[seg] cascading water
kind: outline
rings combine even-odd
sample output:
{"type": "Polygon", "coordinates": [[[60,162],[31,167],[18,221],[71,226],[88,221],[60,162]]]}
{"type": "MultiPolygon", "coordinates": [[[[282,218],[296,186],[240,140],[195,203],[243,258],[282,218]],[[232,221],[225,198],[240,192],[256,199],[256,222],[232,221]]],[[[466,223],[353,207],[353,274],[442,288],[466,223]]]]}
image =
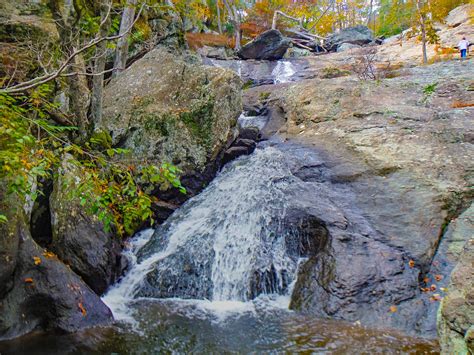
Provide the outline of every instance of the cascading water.
{"type": "Polygon", "coordinates": [[[204,58],[203,60],[206,65],[230,69],[237,73],[245,83],[251,83],[254,85],[263,85],[285,83],[295,80],[295,75],[302,70],[302,62],[296,60],[262,61],[227,60],[220,60],[208,58],[204,58]]]}
{"type": "Polygon", "coordinates": [[[257,150],[252,156],[240,159],[228,165],[202,193],[189,201],[151,235],[151,232],[142,233],[132,243],[128,253],[131,259],[131,267],[127,275],[103,298],[117,318],[127,319],[126,303],[136,297],[206,299],[214,301],[247,301],[261,294],[287,294],[295,277],[299,260],[297,236],[286,228],[282,228],[286,212],[286,191],[290,185],[297,183],[282,152],[272,146],[257,150]]]}
{"type": "Polygon", "coordinates": [[[283,61],[278,61],[276,66],[275,67],[272,72],[273,79],[275,84],[282,83],[286,83],[290,81],[292,77],[295,73],[295,69],[290,61],[281,60],[283,61]]]}

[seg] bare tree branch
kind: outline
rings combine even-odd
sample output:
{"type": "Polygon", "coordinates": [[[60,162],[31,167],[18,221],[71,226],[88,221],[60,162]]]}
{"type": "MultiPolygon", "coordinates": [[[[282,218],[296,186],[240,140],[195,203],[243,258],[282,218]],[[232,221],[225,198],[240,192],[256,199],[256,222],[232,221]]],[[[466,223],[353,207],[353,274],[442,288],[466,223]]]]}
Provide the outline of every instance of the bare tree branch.
{"type": "Polygon", "coordinates": [[[85,45],[79,49],[74,50],[73,52],[59,68],[55,72],[41,76],[17,85],[7,88],[0,89],[0,93],[10,94],[24,92],[24,91],[38,86],[48,82],[55,79],[60,76],[62,72],[66,69],[76,56],[104,41],[110,41],[118,39],[129,33],[135,24],[138,20],[145,6],[145,2],[141,7],[135,19],[131,25],[124,33],[116,35],[103,37],[97,37],[90,41],[85,45]]]}

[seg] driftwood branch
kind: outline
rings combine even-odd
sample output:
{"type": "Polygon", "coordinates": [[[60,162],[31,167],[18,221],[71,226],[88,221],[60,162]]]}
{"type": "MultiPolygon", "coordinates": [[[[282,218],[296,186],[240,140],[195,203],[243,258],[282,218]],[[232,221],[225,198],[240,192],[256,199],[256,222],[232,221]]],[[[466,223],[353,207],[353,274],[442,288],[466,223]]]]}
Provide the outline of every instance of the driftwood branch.
{"type": "Polygon", "coordinates": [[[334,4],[335,0],[332,0],[326,8],[321,14],[318,18],[309,29],[310,31],[314,29],[316,26],[327,13],[331,8],[334,4]]]}
{"type": "Polygon", "coordinates": [[[292,16],[288,15],[281,11],[278,10],[274,12],[274,13],[272,25],[272,29],[275,30],[277,26],[277,22],[278,18],[279,15],[297,22],[299,23],[300,28],[303,28],[303,17],[299,18],[296,18],[292,16]]]}
{"type": "Polygon", "coordinates": [[[313,49],[295,40],[291,39],[291,42],[297,47],[311,51],[313,51],[313,49]]]}

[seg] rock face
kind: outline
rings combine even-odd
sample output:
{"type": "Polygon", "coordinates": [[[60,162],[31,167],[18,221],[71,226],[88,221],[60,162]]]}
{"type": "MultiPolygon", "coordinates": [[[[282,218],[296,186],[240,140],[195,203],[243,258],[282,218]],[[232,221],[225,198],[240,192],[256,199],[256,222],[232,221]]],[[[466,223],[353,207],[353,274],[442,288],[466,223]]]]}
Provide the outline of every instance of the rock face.
{"type": "Polygon", "coordinates": [[[238,56],[243,59],[272,60],[279,60],[285,55],[286,51],[289,47],[289,43],[278,30],[270,30],[263,33],[250,42],[243,46],[238,53],[238,56]]]}
{"type": "Polygon", "coordinates": [[[0,60],[3,64],[0,68],[0,73],[1,77],[10,76],[14,69],[16,75],[15,78],[20,82],[32,78],[27,76],[39,69],[37,62],[37,52],[28,45],[30,43],[41,43],[46,46],[51,44],[58,40],[59,36],[53,21],[44,15],[46,5],[38,2],[20,0],[18,1],[4,1],[0,2],[0,60]]]}
{"type": "Polygon", "coordinates": [[[204,46],[197,49],[198,54],[199,54],[204,57],[218,59],[222,60],[226,60],[234,58],[234,52],[230,49],[226,47],[218,47],[204,46]]]}
{"type": "Polygon", "coordinates": [[[338,49],[342,44],[347,43],[357,45],[363,45],[368,44],[374,41],[373,35],[371,31],[368,27],[361,25],[356,26],[344,29],[336,33],[331,34],[325,42],[325,46],[327,50],[334,51],[338,49]]]}
{"type": "MultiPolygon", "coordinates": [[[[52,254],[39,247],[30,235],[27,220],[21,207],[14,201],[10,201],[8,212],[9,223],[0,225],[0,324],[0,339],[7,339],[22,335],[37,329],[50,330],[56,330],[69,332],[92,326],[109,324],[112,320],[112,315],[109,309],[102,303],[100,299],[84,282],[52,254]]],[[[8,197],[1,195],[3,201],[8,201],[8,197]]]]}
{"type": "MultiPolygon", "coordinates": [[[[361,322],[368,325],[396,327],[411,332],[434,336],[436,331],[435,314],[439,303],[434,296],[444,284],[437,279],[447,276],[457,260],[445,257],[443,263],[435,264],[438,247],[447,226],[472,200],[472,166],[473,108],[467,104],[474,102],[474,92],[466,90],[474,78],[470,69],[460,63],[452,62],[405,70],[405,76],[380,81],[359,81],[351,77],[307,80],[278,87],[261,87],[254,90],[271,90],[269,101],[284,109],[287,130],[280,129],[280,133],[288,139],[296,139],[326,153],[330,175],[311,173],[312,167],[302,177],[319,181],[329,179],[347,189],[347,199],[363,217],[356,217],[343,209],[344,203],[339,205],[349,226],[363,228],[358,230],[328,228],[331,241],[318,257],[309,260],[301,269],[292,297],[292,308],[310,312],[314,315],[361,322]],[[422,293],[419,288],[431,290],[422,293]]],[[[258,96],[251,88],[245,96],[258,96]]],[[[329,217],[317,215],[322,221],[329,217]]]]}
{"type": "Polygon", "coordinates": [[[352,49],[356,49],[361,48],[361,46],[356,44],[348,43],[343,43],[337,47],[337,52],[343,52],[352,49]]]}
{"type": "MultiPolygon", "coordinates": [[[[466,4],[452,10],[446,20],[446,24],[436,24],[436,32],[439,37],[439,42],[437,45],[431,44],[427,44],[427,54],[429,59],[436,59],[440,57],[448,59],[453,54],[442,55],[440,49],[451,49],[458,44],[462,37],[466,37],[468,40],[474,38],[474,27],[472,24],[472,14],[474,10],[474,4],[466,4]]],[[[417,63],[421,63],[421,50],[419,44],[419,40],[417,36],[410,37],[408,30],[399,35],[392,37],[385,41],[383,46],[378,47],[378,54],[383,57],[388,61],[402,61],[410,64],[417,63]],[[403,46],[399,45],[403,42],[403,46]]]]}
{"type": "Polygon", "coordinates": [[[466,4],[456,8],[451,11],[446,19],[446,24],[451,27],[456,27],[462,24],[467,24],[471,21],[472,21],[474,17],[473,18],[472,12],[474,9],[474,5],[472,4],[466,4]]]}
{"type": "Polygon", "coordinates": [[[440,342],[443,353],[450,354],[463,354],[474,353],[474,278],[472,261],[474,260],[474,240],[472,237],[472,232],[474,228],[474,206],[472,206],[456,220],[452,233],[457,243],[461,244],[464,242],[464,246],[460,251],[453,242],[450,251],[458,256],[459,261],[451,275],[451,281],[448,286],[447,294],[442,301],[440,307],[438,317],[438,330],[440,342]]]}
{"type": "Polygon", "coordinates": [[[78,167],[72,163],[72,157],[66,156],[59,171],[50,200],[53,238],[50,248],[56,253],[58,257],[83,279],[93,291],[100,295],[105,292],[108,286],[114,282],[121,274],[126,264],[125,258],[121,256],[121,242],[112,233],[104,231],[103,225],[98,221],[97,216],[89,214],[80,203],[78,198],[70,195],[70,191],[79,184],[78,180],[83,175],[78,167]]]}
{"type": "Polygon", "coordinates": [[[219,156],[234,137],[236,121],[241,112],[241,79],[232,72],[219,68],[213,68],[201,65],[196,57],[180,57],[161,48],[150,52],[111,82],[105,90],[103,120],[98,127],[110,132],[113,145],[131,149],[136,161],[167,162],[175,164],[185,172],[182,181],[191,194],[199,191],[215,172],[219,156]]]}

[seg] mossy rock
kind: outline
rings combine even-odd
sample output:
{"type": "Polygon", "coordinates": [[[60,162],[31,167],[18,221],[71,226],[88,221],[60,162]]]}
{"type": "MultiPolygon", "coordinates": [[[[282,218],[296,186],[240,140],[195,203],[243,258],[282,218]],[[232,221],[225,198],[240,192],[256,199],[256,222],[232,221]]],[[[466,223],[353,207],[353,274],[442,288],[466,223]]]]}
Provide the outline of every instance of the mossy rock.
{"type": "Polygon", "coordinates": [[[112,140],[112,145],[130,149],[134,159],[155,162],[175,162],[185,171],[204,171],[227,145],[229,138],[233,136],[237,120],[242,110],[241,95],[242,82],[238,76],[229,70],[204,66],[197,62],[195,57],[184,53],[181,57],[162,48],[158,48],[149,53],[112,81],[105,91],[103,120],[98,129],[109,132],[112,140]]]}

